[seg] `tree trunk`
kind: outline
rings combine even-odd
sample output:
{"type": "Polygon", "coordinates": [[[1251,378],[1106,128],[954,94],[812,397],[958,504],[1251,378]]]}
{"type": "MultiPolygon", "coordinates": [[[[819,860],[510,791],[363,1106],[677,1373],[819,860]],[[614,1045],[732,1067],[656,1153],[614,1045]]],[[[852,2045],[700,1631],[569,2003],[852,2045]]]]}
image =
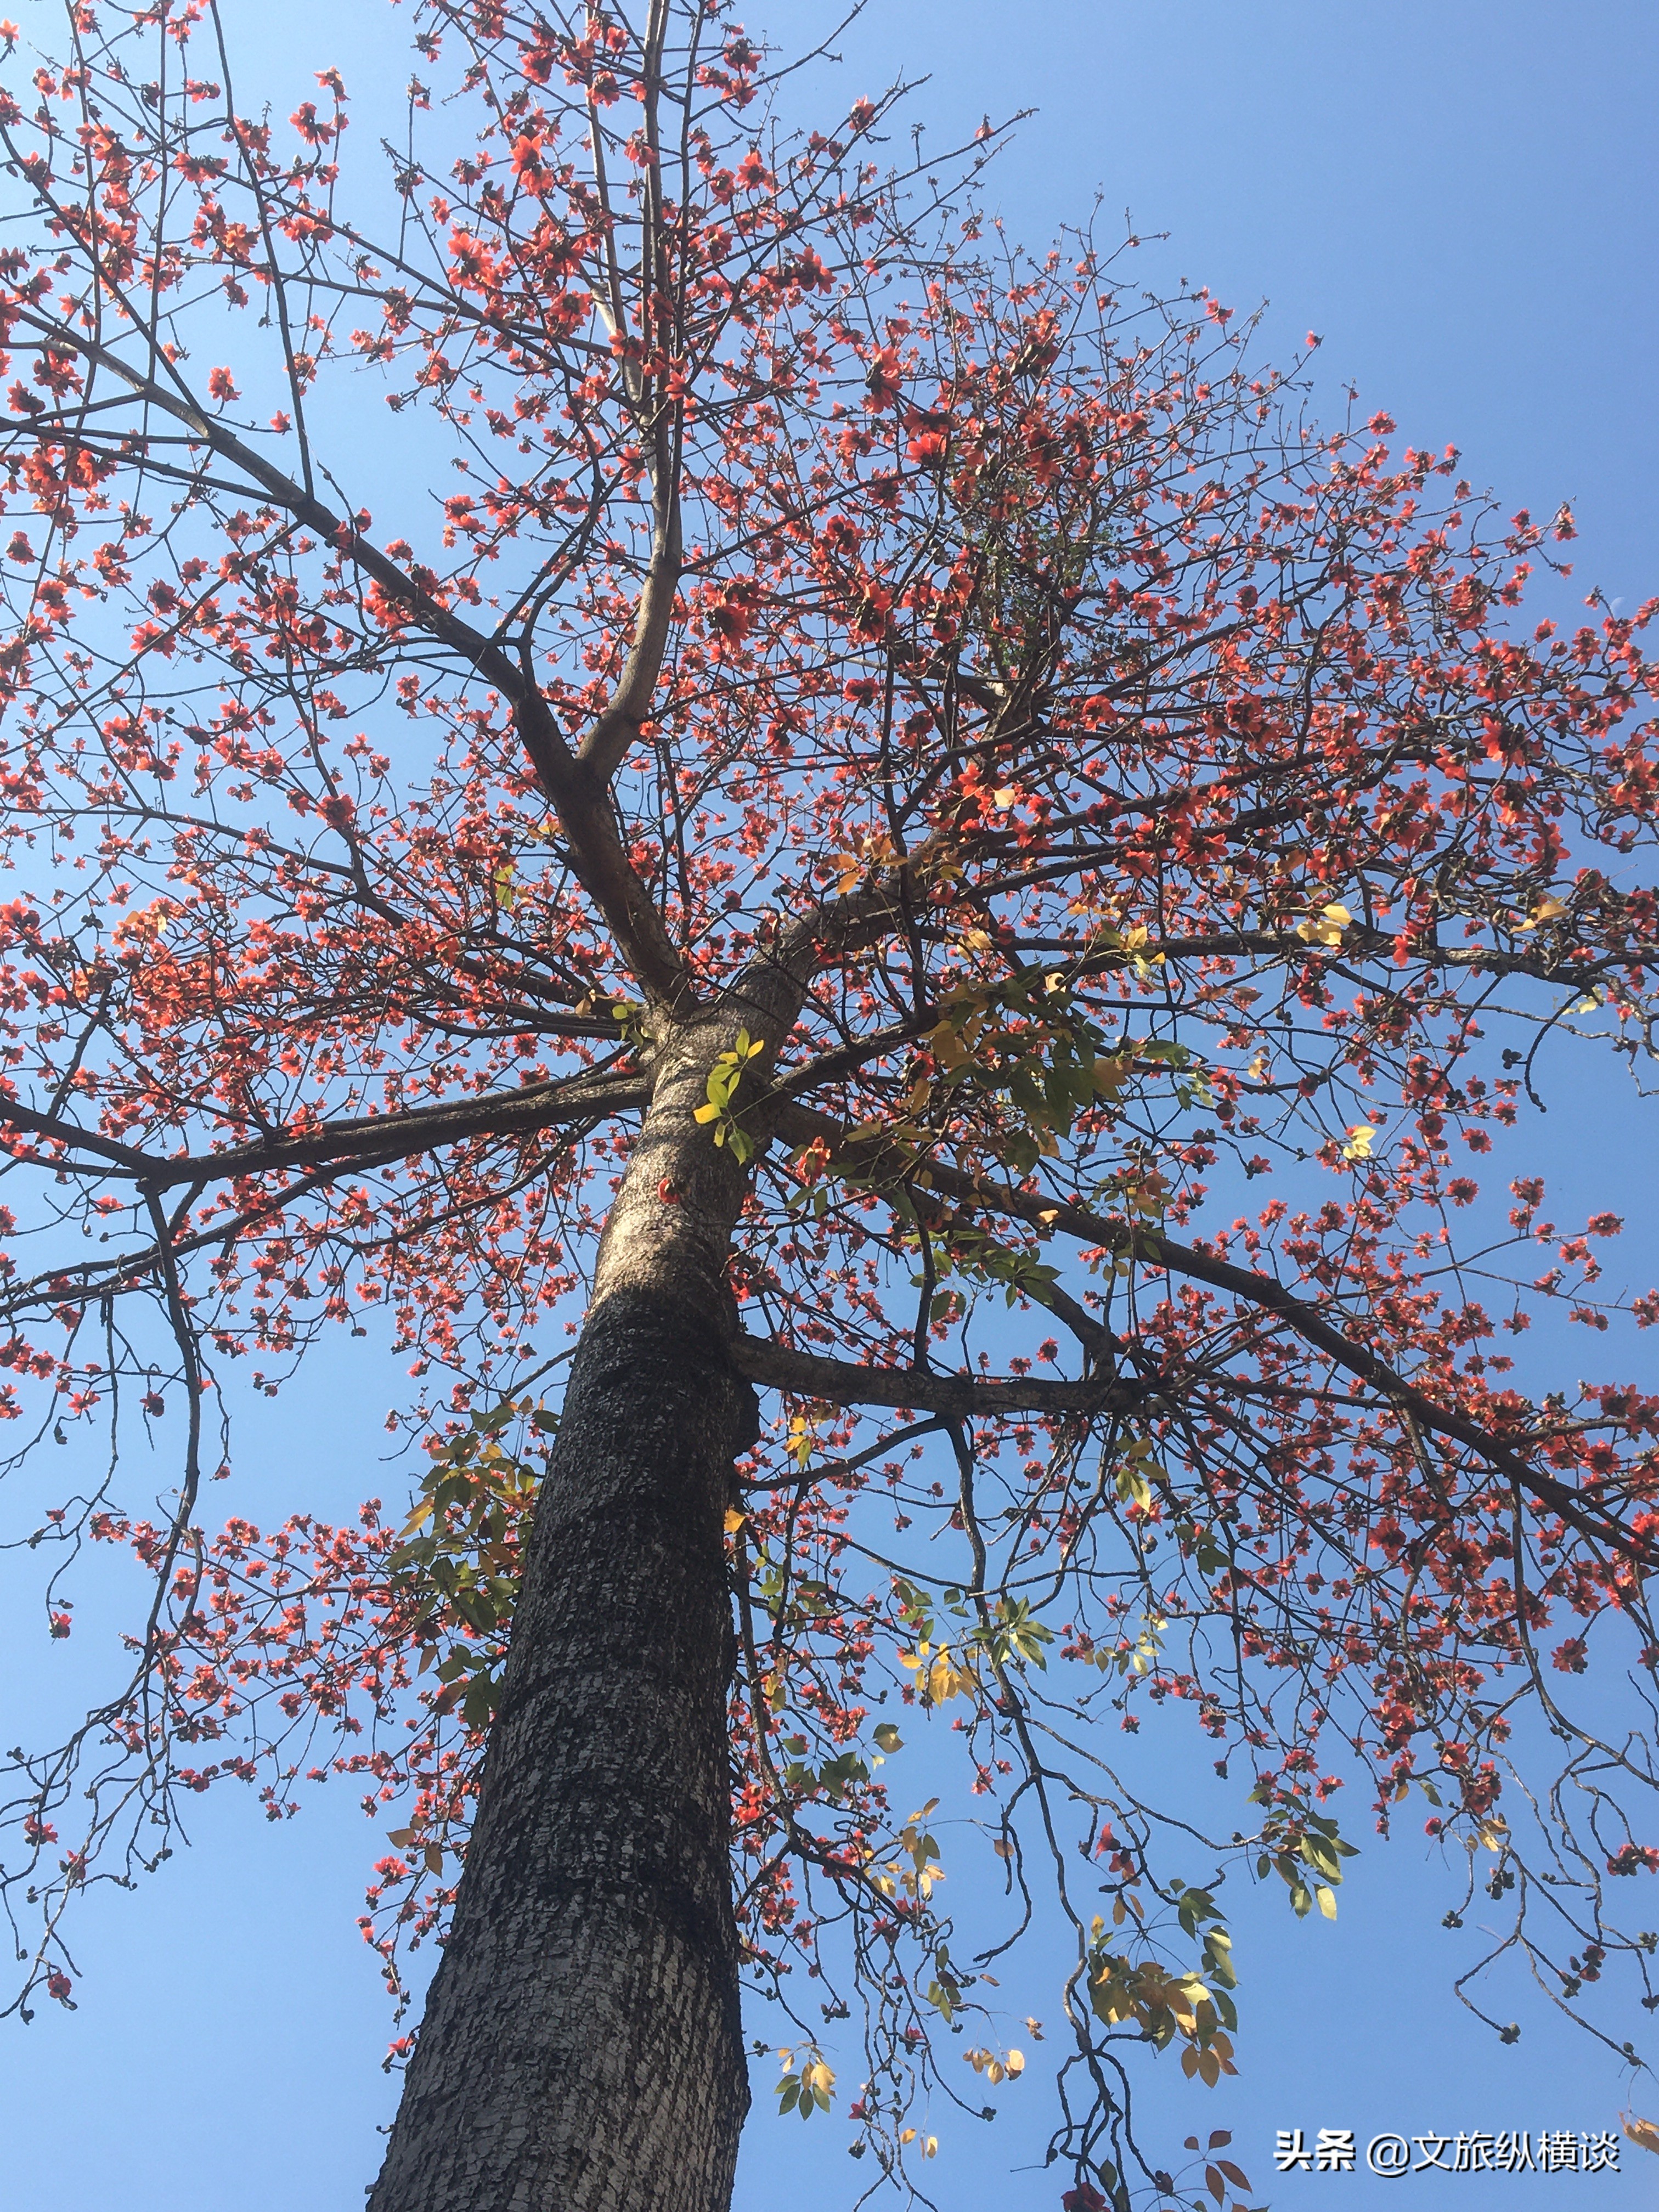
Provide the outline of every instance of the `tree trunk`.
{"type": "Polygon", "coordinates": [[[753,1438],[754,1395],[730,1367],[726,1251],[744,1188],[736,1164],[690,1120],[714,1048],[706,1037],[661,1080],[601,1244],[594,1297],[573,1365],[552,1464],[538,1504],[503,1694],[451,1932],[432,1990],[371,2212],[726,2212],[749,2093],[742,2045],[728,1845],[730,1793],[726,1714],[731,1633],[722,1534],[734,1453],[753,1438]]]}

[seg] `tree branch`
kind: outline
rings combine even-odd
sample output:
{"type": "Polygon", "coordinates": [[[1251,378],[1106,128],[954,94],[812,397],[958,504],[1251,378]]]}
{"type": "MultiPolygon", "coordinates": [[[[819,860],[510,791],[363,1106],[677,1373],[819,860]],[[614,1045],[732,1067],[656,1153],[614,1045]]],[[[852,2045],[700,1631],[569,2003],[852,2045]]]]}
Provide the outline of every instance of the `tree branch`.
{"type": "Polygon", "coordinates": [[[11,1100],[0,1099],[0,1127],[9,1126],[108,1161],[112,1170],[155,1189],[233,1180],[297,1167],[312,1168],[355,1160],[368,1165],[482,1136],[537,1131],[563,1122],[644,1106],[649,1099],[649,1083],[644,1075],[629,1073],[598,1079],[527,1085],[520,1091],[471,1101],[319,1124],[314,1130],[199,1154],[156,1157],[11,1100]]]}
{"type": "MultiPolygon", "coordinates": [[[[1659,1544],[1640,1541],[1614,1522],[1597,1517],[1573,1491],[1520,1455],[1533,1437],[1504,1438],[1455,1409],[1443,1406],[1405,1379],[1381,1356],[1354,1340],[1276,1279],[1169,1239],[1158,1232],[1097,1215],[1073,1203],[972,1177],[932,1158],[924,1164],[933,1189],[975,1206],[1025,1221],[1044,1236],[1055,1230],[1120,1256],[1207,1284],[1284,1321],[1304,1342],[1375,1389],[1397,1412],[1414,1417],[1423,1427],[1475,1452],[1493,1469],[1590,1540],[1650,1570],[1659,1569],[1659,1544]]],[[[778,1116],[777,1133],[802,1146],[821,1139],[833,1158],[879,1157],[884,1139],[857,1142],[827,1116],[792,1106],[778,1116]]]]}
{"type": "Polygon", "coordinates": [[[1025,1378],[981,1379],[962,1374],[946,1375],[910,1368],[875,1368],[811,1354],[741,1334],[732,1346],[732,1357],[741,1375],[762,1387],[847,1406],[867,1403],[902,1410],[919,1407],[951,1419],[969,1419],[1023,1412],[1054,1417],[1132,1412],[1146,1403],[1148,1389],[1112,1376],[1076,1381],[1025,1378]]]}
{"type": "MultiPolygon", "coordinates": [[[[456,652],[510,702],[518,734],[568,836],[574,872],[599,906],[631,969],[647,990],[673,1003],[690,992],[685,967],[626,856],[608,799],[605,781],[573,756],[530,670],[443,605],[343,519],[197,404],[183,387],[173,392],[132,367],[111,349],[66,324],[25,313],[17,319],[120,379],[137,399],[181,422],[210,449],[246,472],[264,494],[375,581],[420,627],[456,652]]],[[[668,617],[652,599],[649,576],[641,614],[650,602],[659,668],[668,617]]],[[[5,417],[3,426],[15,435],[40,436],[34,423],[5,417]]],[[[623,682],[638,689],[645,678],[631,655],[623,682]]],[[[77,444],[74,432],[60,428],[48,434],[77,444]]]]}

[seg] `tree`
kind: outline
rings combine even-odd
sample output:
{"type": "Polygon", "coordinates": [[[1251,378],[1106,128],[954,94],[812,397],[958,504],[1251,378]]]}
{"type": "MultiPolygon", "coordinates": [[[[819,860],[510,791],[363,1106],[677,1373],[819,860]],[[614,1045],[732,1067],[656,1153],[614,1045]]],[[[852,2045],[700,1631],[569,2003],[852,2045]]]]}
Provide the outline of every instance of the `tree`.
{"type": "Polygon", "coordinates": [[[4,1407],[29,1442],[185,1408],[177,1491],[152,1520],[118,1502],[119,1461],[40,1520],[52,1632],[72,1626],[62,1578],[86,1542],[130,1547],[152,1577],[129,1679],[64,1747],[17,1759],[5,1891],[33,1994],[72,2002],[61,1922],[81,1889],[156,1863],[182,1792],[240,1778],[279,1811],[312,1759],[407,1807],[368,1923],[395,1986],[403,1943],[446,1931],[375,2210],[724,2205],[749,2093],[738,1993],[745,1973],[797,2021],[779,2093],[806,2118],[839,2097],[828,2029],[864,2006],[859,2149],[897,2181],[924,2170],[927,2094],[967,2110],[1024,2069],[987,1968],[1042,1909],[1070,1929],[1054,2152],[1076,2208],[1175,2193],[1131,2128],[1127,2051],[1172,2049],[1200,2087],[1233,2069],[1235,1975],[1221,1885],[1249,1869],[1329,1916],[1352,1844],[1328,1806],[1358,1783],[1383,1832],[1417,1790],[1564,2005],[1622,1966],[1651,2002],[1651,1939],[1615,1917],[1620,1878],[1652,1870],[1650,1751],[1568,1701],[1590,1644],[1650,1675],[1659,1401],[1622,1382],[1524,1391],[1500,1342],[1555,1305],[1592,1329],[1659,1317],[1659,1295],[1610,1294],[1591,1240],[1547,1219],[1543,1180],[1497,1165],[1554,1048],[1649,1054],[1656,791],[1638,618],[1516,625],[1528,563],[1573,531],[1492,517],[1446,455],[1392,451],[1387,417],[1321,435],[1206,292],[1149,301],[1087,236],[1030,264],[982,236],[972,178],[998,137],[897,173],[880,150],[896,94],[792,136],[772,105],[785,73],[714,3],[586,10],[428,0],[389,192],[345,164],[348,88],[331,70],[286,124],[252,120],[218,12],[193,0],[128,12],[74,5],[60,59],[19,58],[0,118],[18,210],[3,259],[6,474],[4,1132],[14,1180],[4,1407]],[[202,1526],[242,1359],[269,1394],[322,1331],[378,1305],[444,1401],[410,1410],[431,1450],[409,1520],[202,1526]],[[937,1893],[941,1844],[884,1776],[903,1741],[913,1723],[959,1719],[973,1838],[1004,1870],[1010,1919],[970,1956],[937,1893]],[[1252,1830],[1213,1843],[1115,1775],[1097,1723],[1185,1703],[1252,1830]],[[389,542],[355,493],[351,369],[383,391],[413,488],[389,542]],[[1562,1780],[1510,1784],[1517,1707],[1533,1706],[1564,1752],[1562,1780]]]}

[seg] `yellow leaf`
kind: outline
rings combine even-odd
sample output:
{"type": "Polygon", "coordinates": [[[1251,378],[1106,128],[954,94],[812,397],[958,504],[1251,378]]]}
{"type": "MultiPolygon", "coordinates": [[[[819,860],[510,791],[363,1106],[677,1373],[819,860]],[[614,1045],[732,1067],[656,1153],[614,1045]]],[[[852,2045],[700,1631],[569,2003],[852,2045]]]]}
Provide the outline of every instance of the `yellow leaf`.
{"type": "Polygon", "coordinates": [[[720,1110],[719,1107],[710,1102],[699,1106],[694,1109],[694,1120],[700,1124],[707,1124],[718,1119],[720,1110]]]}
{"type": "Polygon", "coordinates": [[[804,1415],[797,1414],[791,1418],[788,1434],[788,1447],[791,1456],[798,1467],[804,1470],[810,1464],[815,1447],[815,1423],[804,1415]]]}
{"type": "Polygon", "coordinates": [[[1016,2078],[1024,2072],[1025,2062],[1023,2053],[1017,2049],[1010,2049],[1005,2060],[1005,2070],[1010,2078],[1016,2078]]]}
{"type": "Polygon", "coordinates": [[[1015,804],[1019,795],[1016,787],[1010,786],[998,787],[994,793],[994,803],[999,809],[1006,810],[1015,804]]]}
{"type": "Polygon", "coordinates": [[[958,1036],[950,1022],[946,1020],[941,1023],[926,1039],[928,1048],[947,1073],[952,1073],[966,1063],[969,1054],[964,1042],[958,1036]]]}
{"type": "Polygon", "coordinates": [[[729,1507],[726,1510],[724,1523],[726,1534],[735,1534],[745,1525],[747,1516],[736,1508],[729,1507]]]}
{"type": "Polygon", "coordinates": [[[1094,1063],[1093,1081],[1097,1091],[1109,1097],[1115,1097],[1121,1090],[1129,1072],[1130,1063],[1127,1058],[1097,1057],[1094,1063]]]}
{"type": "Polygon", "coordinates": [[[844,894],[855,888],[860,880],[863,872],[861,865],[857,856],[850,852],[838,852],[831,855],[832,865],[839,871],[838,890],[844,894]]]}
{"type": "Polygon", "coordinates": [[[1351,1125],[1348,1133],[1348,1140],[1342,1148],[1342,1158],[1352,1163],[1369,1160],[1371,1157],[1372,1140],[1377,1133],[1373,1124],[1351,1125]]]}
{"type": "Polygon", "coordinates": [[[1326,1885],[1316,1885],[1315,1894],[1322,1915],[1330,1920],[1335,1920],[1338,1915],[1337,1899],[1333,1890],[1326,1885]]]}
{"type": "Polygon", "coordinates": [[[927,1689],[929,1700],[934,1704],[942,1704],[958,1695],[968,1695],[977,1686],[976,1679],[969,1670],[957,1664],[946,1647],[941,1649],[933,1659],[927,1675],[927,1689]]]}
{"type": "Polygon", "coordinates": [[[930,2135],[925,2140],[923,2146],[924,2155],[931,2160],[938,2154],[938,2137],[930,2135]]]}
{"type": "Polygon", "coordinates": [[[1298,925],[1296,933],[1305,941],[1331,946],[1338,945],[1345,930],[1352,925],[1352,918],[1348,909],[1340,903],[1331,903],[1322,908],[1320,915],[1298,925]]]}
{"type": "Polygon", "coordinates": [[[899,2139],[902,2144],[908,2144],[915,2140],[917,2131],[915,2127],[908,2127],[901,2132],[899,2139]]]}
{"type": "Polygon", "coordinates": [[[1552,896],[1547,896],[1542,899],[1527,921],[1519,927],[1522,932],[1533,930],[1544,923],[1559,918],[1568,911],[1567,903],[1552,896]]]}
{"type": "Polygon", "coordinates": [[[1659,2154],[1659,2123],[1627,2113],[1623,2119],[1623,2131],[1628,2139],[1650,2152],[1659,2154]]]}

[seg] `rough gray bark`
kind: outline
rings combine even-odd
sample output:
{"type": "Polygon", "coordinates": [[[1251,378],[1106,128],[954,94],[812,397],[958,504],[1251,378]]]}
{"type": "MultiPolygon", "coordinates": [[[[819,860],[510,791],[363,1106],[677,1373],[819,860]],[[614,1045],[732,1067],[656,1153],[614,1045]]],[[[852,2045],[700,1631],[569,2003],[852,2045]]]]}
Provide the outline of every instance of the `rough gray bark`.
{"type": "Polygon", "coordinates": [[[702,1036],[677,1054],[656,1095],[602,1243],[595,1296],[572,1368],[553,1463],[538,1503],[503,1696],[451,1934],[431,1992],[372,2212],[726,2212],[749,2093],[741,2039],[728,1845],[730,1799],[725,1708],[730,1633],[722,1534],[734,1453],[753,1437],[754,1394],[732,1370],[726,1253],[744,1185],[736,1166],[690,1118],[720,1036],[702,1036]]]}

